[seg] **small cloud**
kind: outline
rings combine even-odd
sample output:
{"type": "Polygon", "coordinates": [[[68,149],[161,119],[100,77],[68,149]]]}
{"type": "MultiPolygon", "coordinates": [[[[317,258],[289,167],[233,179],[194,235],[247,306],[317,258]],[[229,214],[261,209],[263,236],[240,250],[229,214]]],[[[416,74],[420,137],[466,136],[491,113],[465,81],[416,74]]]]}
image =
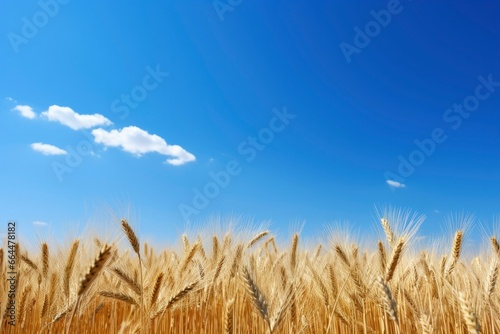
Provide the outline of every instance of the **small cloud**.
{"type": "Polygon", "coordinates": [[[68,152],[64,150],[57,147],[53,145],[41,143],[34,143],[30,145],[32,149],[41,153],[45,155],[64,155],[68,152]]]}
{"type": "Polygon", "coordinates": [[[59,122],[63,125],[67,126],[74,130],[87,129],[98,126],[112,125],[112,122],[101,114],[79,114],[77,113],[69,107],[64,107],[56,105],[51,105],[46,112],[42,112],[41,115],[51,121],[59,122]]]}
{"type": "Polygon", "coordinates": [[[406,185],[397,181],[391,180],[386,180],[386,183],[390,186],[394,188],[405,188],[406,186],[406,185]]]}
{"type": "Polygon", "coordinates": [[[436,209],[432,211],[435,213],[438,214],[440,213],[440,211],[436,209]]]}
{"type": "Polygon", "coordinates": [[[32,119],[36,118],[36,114],[30,106],[26,105],[16,105],[12,110],[18,111],[22,117],[29,118],[27,119],[32,119]]]}
{"type": "Polygon", "coordinates": [[[47,226],[48,224],[48,223],[40,221],[33,221],[33,225],[42,226],[47,226]]]}
{"type": "Polygon", "coordinates": [[[95,129],[92,132],[96,142],[104,145],[108,147],[120,147],[124,151],[139,157],[147,153],[153,152],[172,157],[166,160],[166,163],[177,166],[193,161],[196,159],[194,155],[188,152],[179,145],[170,145],[161,137],[157,135],[149,133],[135,126],[129,126],[118,130],[107,131],[101,128],[95,129]]]}
{"type": "Polygon", "coordinates": [[[6,100],[11,101],[9,102],[17,103],[17,101],[11,97],[6,97],[6,100]]]}

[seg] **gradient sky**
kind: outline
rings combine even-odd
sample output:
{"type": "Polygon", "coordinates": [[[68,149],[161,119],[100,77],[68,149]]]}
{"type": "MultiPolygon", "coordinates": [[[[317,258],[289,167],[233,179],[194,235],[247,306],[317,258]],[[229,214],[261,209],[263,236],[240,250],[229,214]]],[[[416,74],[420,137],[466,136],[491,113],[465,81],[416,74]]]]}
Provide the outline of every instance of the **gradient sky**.
{"type": "Polygon", "coordinates": [[[474,213],[480,222],[492,222],[500,207],[500,6],[494,2],[474,3],[466,1],[236,1],[130,1],[122,2],[43,0],[39,1],[4,1],[0,6],[0,123],[2,162],[0,177],[0,221],[18,220],[24,233],[41,229],[60,231],[104,212],[107,204],[120,215],[129,205],[143,233],[162,240],[176,236],[187,222],[202,222],[214,215],[240,214],[258,221],[271,219],[273,230],[284,233],[305,221],[304,234],[321,234],[328,223],[347,220],[359,228],[376,223],[374,206],[408,207],[428,216],[421,229],[426,233],[439,233],[439,226],[448,214],[462,211],[474,213]],[[218,174],[220,186],[210,182],[218,174]]]}

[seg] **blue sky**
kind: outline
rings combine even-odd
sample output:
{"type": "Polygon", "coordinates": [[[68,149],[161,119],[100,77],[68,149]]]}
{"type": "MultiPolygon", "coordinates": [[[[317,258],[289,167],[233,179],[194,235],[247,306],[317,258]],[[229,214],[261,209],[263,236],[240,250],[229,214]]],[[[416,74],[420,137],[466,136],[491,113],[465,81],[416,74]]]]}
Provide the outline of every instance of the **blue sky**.
{"type": "Polygon", "coordinates": [[[395,1],[275,1],[166,1],[110,3],[97,1],[42,0],[2,3],[0,13],[0,118],[2,165],[0,176],[0,221],[18,220],[24,234],[41,228],[59,232],[104,212],[107,204],[119,214],[130,205],[142,233],[160,239],[174,238],[188,221],[201,222],[214,215],[241,214],[256,221],[271,220],[275,231],[285,233],[305,220],[305,234],[321,234],[328,223],[347,220],[361,228],[376,223],[374,206],[409,207],[428,217],[422,227],[424,233],[437,233],[447,214],[462,211],[474,213],[480,222],[490,222],[499,214],[500,188],[500,60],[500,7],[494,3],[395,1]]]}

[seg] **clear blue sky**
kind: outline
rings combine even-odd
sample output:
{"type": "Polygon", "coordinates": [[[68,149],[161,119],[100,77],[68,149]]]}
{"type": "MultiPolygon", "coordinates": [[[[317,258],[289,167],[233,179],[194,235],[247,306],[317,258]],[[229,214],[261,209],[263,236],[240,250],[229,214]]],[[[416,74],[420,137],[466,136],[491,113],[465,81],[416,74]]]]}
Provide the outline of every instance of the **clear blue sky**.
{"type": "Polygon", "coordinates": [[[500,5],[459,1],[273,1],[128,1],[122,2],[43,0],[39,1],[3,2],[0,6],[0,127],[2,160],[0,178],[0,221],[18,220],[26,231],[43,228],[59,231],[76,222],[84,222],[106,203],[119,212],[129,204],[136,217],[140,217],[141,232],[163,240],[177,234],[187,220],[199,223],[212,215],[238,213],[259,220],[273,220],[273,230],[287,234],[290,226],[306,220],[304,233],[320,234],[329,222],[348,220],[357,226],[372,226],[375,204],[408,207],[428,216],[421,230],[431,234],[449,213],[463,211],[475,213],[479,221],[491,221],[500,211],[500,5]],[[219,175],[219,185],[212,183],[213,175],[219,175]]]}

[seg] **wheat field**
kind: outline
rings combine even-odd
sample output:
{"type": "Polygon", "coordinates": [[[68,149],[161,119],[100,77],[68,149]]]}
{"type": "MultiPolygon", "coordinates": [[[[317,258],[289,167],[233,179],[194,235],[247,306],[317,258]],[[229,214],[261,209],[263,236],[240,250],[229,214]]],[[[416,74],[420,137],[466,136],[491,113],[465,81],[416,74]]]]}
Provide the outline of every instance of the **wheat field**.
{"type": "Polygon", "coordinates": [[[0,306],[2,310],[1,333],[310,333],[500,333],[500,299],[496,284],[499,270],[500,246],[494,235],[489,236],[489,242],[476,257],[465,257],[463,248],[466,229],[458,229],[449,236],[448,246],[417,249],[417,224],[402,228],[397,216],[380,219],[380,238],[371,245],[362,246],[342,237],[332,237],[330,242],[305,245],[298,233],[282,245],[267,229],[245,239],[232,233],[190,239],[185,235],[180,236],[183,245],[177,249],[155,249],[142,241],[126,219],[120,221],[122,242],[106,242],[97,237],[92,240],[73,240],[64,247],[57,247],[41,241],[38,254],[28,251],[19,243],[14,248],[17,272],[15,326],[8,325],[11,319],[6,311],[9,304],[7,277],[8,247],[4,244],[0,251],[0,306]]]}

